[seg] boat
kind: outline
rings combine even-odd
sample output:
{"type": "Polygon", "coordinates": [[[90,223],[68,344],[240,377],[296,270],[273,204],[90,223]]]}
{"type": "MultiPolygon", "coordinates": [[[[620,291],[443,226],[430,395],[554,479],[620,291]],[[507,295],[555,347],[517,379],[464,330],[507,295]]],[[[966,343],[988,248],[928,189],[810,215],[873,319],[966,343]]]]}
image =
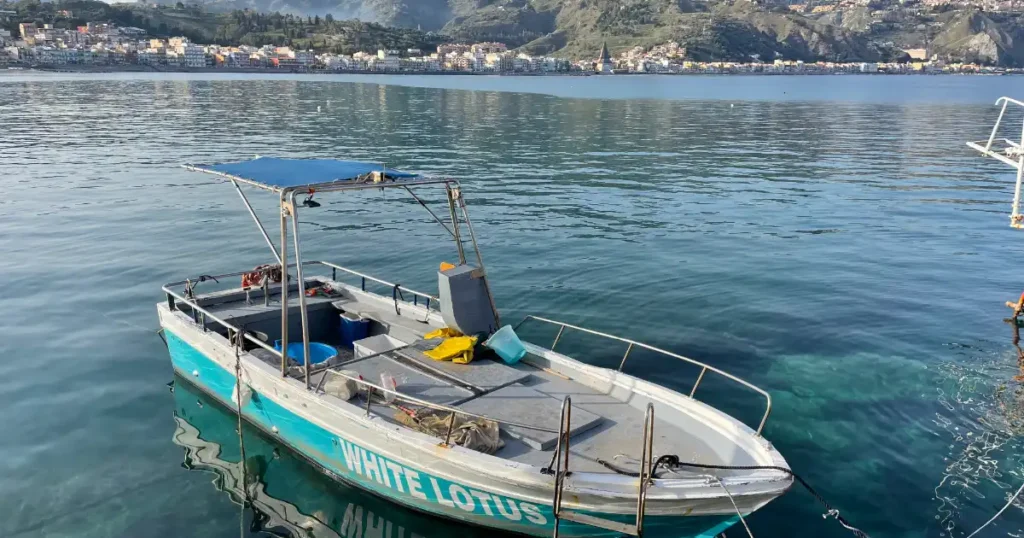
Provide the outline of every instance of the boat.
{"type": "Polygon", "coordinates": [[[532,314],[511,325],[501,319],[459,180],[400,171],[375,163],[342,160],[258,157],[216,164],[191,164],[184,167],[232,184],[268,248],[268,264],[216,276],[200,272],[162,287],[166,299],[156,304],[161,328],[175,372],[258,428],[311,461],[330,476],[405,507],[476,526],[530,536],[610,537],[617,536],[714,537],[785,492],[794,481],[785,459],[762,434],[771,411],[771,397],[765,390],[711,365],[641,342],[532,314]],[[425,293],[336,263],[302,259],[299,216],[315,212],[327,196],[382,188],[405,193],[429,213],[455,246],[451,263],[436,262],[437,293],[425,293]],[[754,428],[701,400],[701,382],[710,375],[765,403],[754,428]],[[691,369],[694,381],[688,395],[628,373],[630,358],[639,352],[691,369]],[[622,346],[618,368],[597,366],[573,357],[565,341],[568,334],[597,339],[600,349],[622,346]],[[277,202],[280,237],[275,245],[245,192],[270,192],[277,202]],[[439,350],[466,337],[473,342],[452,360],[434,360],[439,350]],[[549,345],[523,333],[555,334],[549,345]],[[519,352],[515,357],[494,343],[499,337],[519,352]],[[433,195],[444,209],[439,216],[429,204],[433,195]],[[432,416],[441,427],[424,427],[432,416]]]}
{"type": "Polygon", "coordinates": [[[1018,229],[1024,228],[1024,216],[1020,212],[1022,180],[1024,176],[1024,131],[1021,132],[1019,142],[999,136],[1000,128],[1008,107],[1012,105],[1024,108],[1024,102],[1004,96],[996,100],[995,105],[1000,107],[1000,112],[987,140],[973,141],[966,142],[968,146],[985,156],[991,157],[1016,169],[1016,182],[1010,218],[1011,227],[1018,229]]]}

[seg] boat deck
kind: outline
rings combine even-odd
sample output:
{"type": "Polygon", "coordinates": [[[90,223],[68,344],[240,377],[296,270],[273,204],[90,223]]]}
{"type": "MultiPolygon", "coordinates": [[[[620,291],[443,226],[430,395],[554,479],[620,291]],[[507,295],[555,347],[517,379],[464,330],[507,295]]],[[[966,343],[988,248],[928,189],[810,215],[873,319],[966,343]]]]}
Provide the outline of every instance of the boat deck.
{"type": "MultiPolygon", "coordinates": [[[[571,466],[576,471],[609,472],[598,460],[609,461],[624,469],[635,470],[639,467],[644,413],[648,399],[631,392],[627,401],[597,388],[592,379],[573,379],[560,372],[542,366],[546,362],[530,354],[519,363],[511,366],[482,352],[468,365],[434,361],[421,354],[440,342],[422,339],[426,333],[440,326],[439,322],[401,303],[397,311],[391,300],[372,299],[345,284],[329,282],[342,295],[337,297],[307,297],[310,340],[330,344],[339,349],[339,357],[325,367],[337,370],[351,370],[376,383],[385,370],[397,380],[401,392],[432,403],[450,406],[498,420],[504,445],[495,456],[530,465],[548,466],[556,443],[561,403],[566,395],[572,398],[571,466]],[[373,320],[370,335],[385,334],[405,347],[359,359],[342,346],[339,328],[341,312],[354,313],[373,320]],[[542,431],[507,425],[504,420],[546,429],[542,431]]],[[[756,461],[700,420],[676,409],[661,405],[656,416],[654,432],[654,455],[676,454],[684,461],[753,465],[756,461]]],[[[265,305],[263,298],[254,296],[247,305],[244,295],[237,292],[199,298],[200,304],[214,314],[249,331],[265,332],[271,345],[281,330],[279,296],[265,305]]],[[[301,333],[297,291],[293,287],[289,297],[289,330],[293,342],[301,333]]],[[[394,407],[374,398],[369,411],[396,424],[394,407]]],[[[254,345],[248,351],[252,356],[278,367],[280,358],[254,345]]],[[[321,369],[311,374],[311,386],[317,386],[326,373],[321,369]]],[[[289,375],[304,380],[302,367],[290,367],[289,375]]],[[[348,402],[363,407],[367,404],[363,393],[348,402]]]]}

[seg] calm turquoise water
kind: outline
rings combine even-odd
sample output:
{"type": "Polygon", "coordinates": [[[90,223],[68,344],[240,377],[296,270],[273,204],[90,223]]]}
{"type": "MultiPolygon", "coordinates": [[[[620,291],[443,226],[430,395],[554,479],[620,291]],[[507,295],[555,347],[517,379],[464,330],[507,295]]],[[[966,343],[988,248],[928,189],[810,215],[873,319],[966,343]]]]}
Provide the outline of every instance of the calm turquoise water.
{"type": "MultiPolygon", "coordinates": [[[[229,272],[269,261],[266,249],[230,187],[182,170],[177,165],[264,154],[385,159],[389,165],[462,179],[505,319],[534,313],[628,335],[712,363],[768,388],[776,403],[765,434],[819,491],[873,538],[964,536],[989,518],[1024,479],[1020,434],[1024,429],[1017,360],[1004,302],[1020,293],[1021,233],[1007,227],[1013,177],[1010,168],[974,156],[962,142],[986,137],[998,95],[1022,95],[1024,79],[1007,77],[647,77],[593,78],[241,77],[153,75],[54,76],[0,75],[0,283],[0,425],[0,534],[16,536],[232,536],[239,533],[239,508],[210,483],[211,475],[182,469],[183,449],[171,441],[177,403],[165,386],[173,375],[155,329],[160,284],[201,273],[229,272]]],[[[413,287],[429,288],[437,262],[453,257],[448,243],[426,213],[393,192],[331,199],[303,225],[304,256],[334,260],[413,287]]],[[[805,493],[795,490],[750,518],[755,537],[847,536],[805,493]]],[[[756,422],[760,401],[707,380],[700,394],[745,420],[756,422]]],[[[694,372],[638,354],[630,370],[687,391],[694,372]]],[[[1018,535],[1024,522],[1020,506],[1010,509],[984,536],[1018,535]]],[[[451,528],[389,508],[408,530],[427,536],[451,528]]],[[[280,490],[304,470],[290,461],[272,473],[280,490]]],[[[623,350],[608,348],[590,357],[596,363],[614,362],[623,350]]],[[[374,503],[323,485],[340,503],[374,503]]],[[[258,210],[270,211],[272,199],[253,195],[258,210]]]]}

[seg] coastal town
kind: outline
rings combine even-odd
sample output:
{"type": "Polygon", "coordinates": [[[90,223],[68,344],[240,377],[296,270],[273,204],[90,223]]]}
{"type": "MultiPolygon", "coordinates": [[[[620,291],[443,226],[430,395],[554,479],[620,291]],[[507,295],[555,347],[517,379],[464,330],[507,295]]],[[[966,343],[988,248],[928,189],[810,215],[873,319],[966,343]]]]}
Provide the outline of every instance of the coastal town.
{"type": "MultiPolygon", "coordinates": [[[[535,56],[509,49],[505,44],[496,42],[468,44],[449,43],[438,45],[433,52],[419,49],[362,51],[351,54],[322,53],[285,46],[225,46],[195,43],[184,37],[161,38],[149,36],[144,29],[92,22],[74,29],[66,29],[26,22],[18,24],[18,36],[0,28],[0,67],[106,71],[126,70],[171,71],[254,71],[453,74],[845,74],[925,74],[962,73],[997,74],[1024,73],[1024,69],[944,62],[923,49],[906,51],[909,61],[895,63],[839,62],[808,62],[780,59],[746,62],[700,62],[687,59],[686,49],[674,41],[650,48],[636,47],[613,57],[605,46],[595,53],[595,59],[575,60],[545,56],[535,56]]],[[[14,13],[0,11],[0,19],[14,13]]]]}

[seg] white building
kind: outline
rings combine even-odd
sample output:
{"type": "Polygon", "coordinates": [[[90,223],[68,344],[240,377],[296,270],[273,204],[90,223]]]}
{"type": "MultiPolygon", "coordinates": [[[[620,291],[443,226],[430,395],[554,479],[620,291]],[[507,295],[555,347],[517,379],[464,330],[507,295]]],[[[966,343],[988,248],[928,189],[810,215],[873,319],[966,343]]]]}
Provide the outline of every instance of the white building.
{"type": "Polygon", "coordinates": [[[308,51],[295,51],[294,55],[296,62],[299,66],[307,67],[311,67],[315,62],[315,56],[314,52],[306,50],[308,51]]]}
{"type": "Polygon", "coordinates": [[[397,52],[399,51],[379,49],[377,53],[376,61],[373,65],[373,69],[381,71],[398,71],[401,66],[401,60],[397,52]]]}
{"type": "Polygon", "coordinates": [[[206,67],[206,56],[203,47],[198,45],[188,43],[179,47],[179,54],[183,61],[183,66],[192,68],[201,67],[206,67]]]}
{"type": "Polygon", "coordinates": [[[143,50],[138,53],[138,59],[139,63],[153,65],[163,63],[164,59],[164,54],[163,49],[146,48],[148,49],[143,50]]]}

